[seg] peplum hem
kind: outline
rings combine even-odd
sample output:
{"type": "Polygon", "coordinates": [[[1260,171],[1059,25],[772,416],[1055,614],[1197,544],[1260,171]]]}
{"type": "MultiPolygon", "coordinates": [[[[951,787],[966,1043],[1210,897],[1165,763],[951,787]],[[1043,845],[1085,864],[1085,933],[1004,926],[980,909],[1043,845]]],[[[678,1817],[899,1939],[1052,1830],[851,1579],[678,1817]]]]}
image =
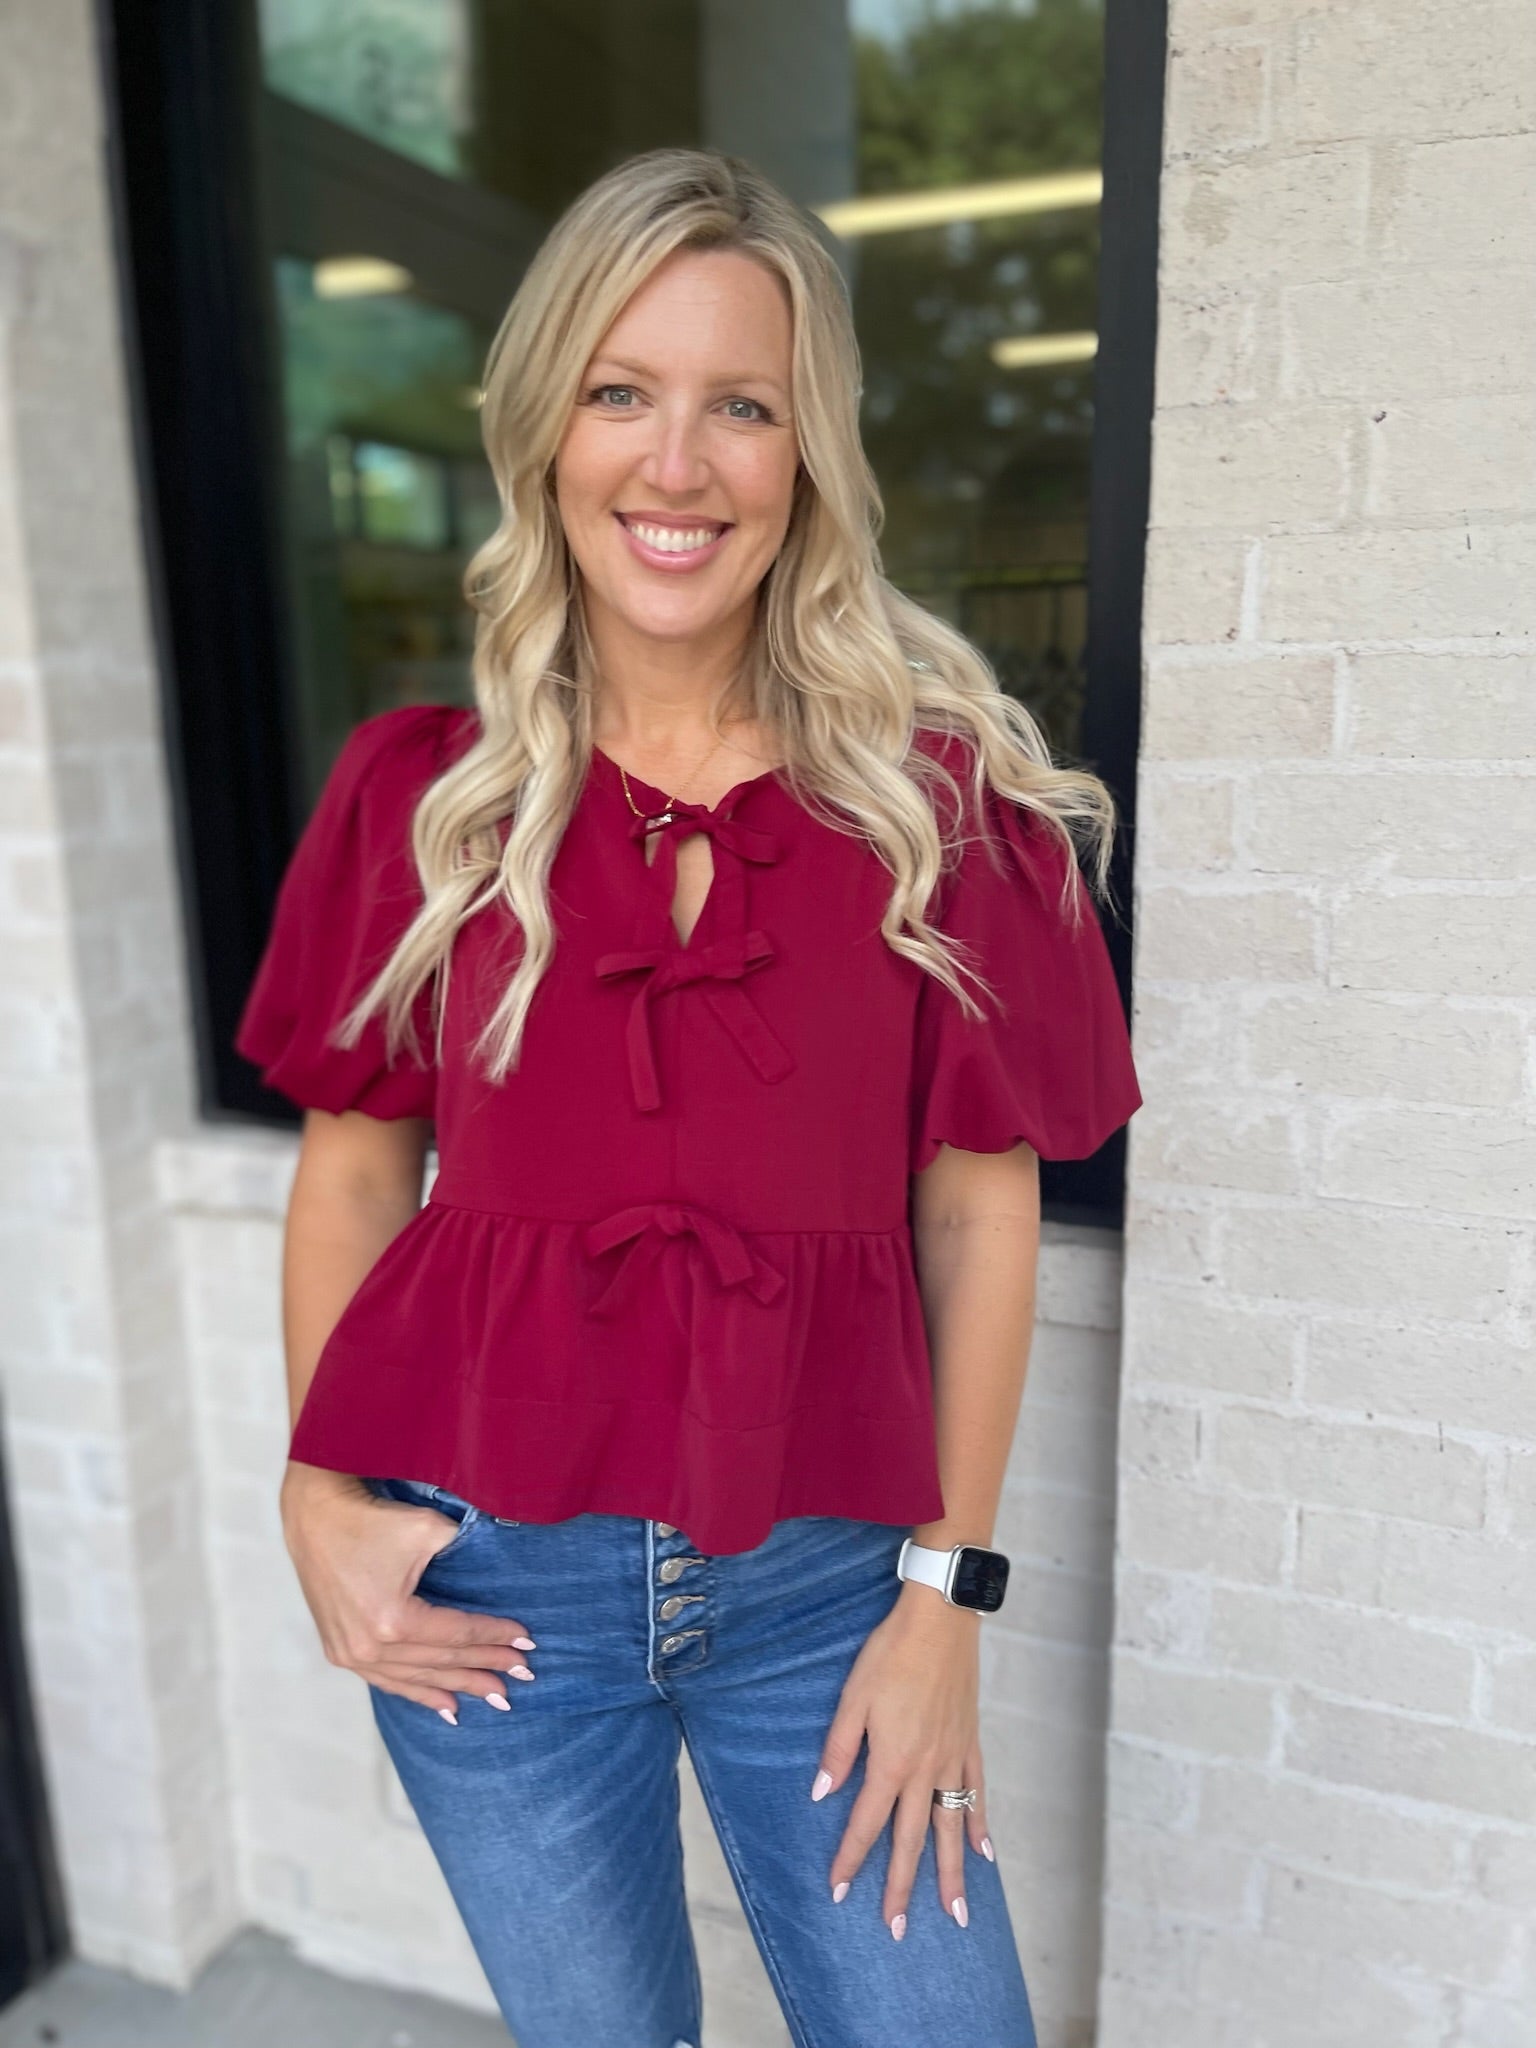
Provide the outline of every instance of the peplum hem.
{"type": "Polygon", "coordinates": [[[465,1207],[432,1197],[371,1268],[327,1340],[289,1446],[293,1459],[361,1476],[429,1478],[509,1520],[549,1522],[590,1510],[670,1520],[711,1555],[751,1549],[786,1515],[837,1514],[904,1525],[942,1514],[933,1425],[931,1368],[907,1230],[742,1232],[726,1219],[678,1202],[632,1205],[600,1219],[570,1221],[465,1207]]]}

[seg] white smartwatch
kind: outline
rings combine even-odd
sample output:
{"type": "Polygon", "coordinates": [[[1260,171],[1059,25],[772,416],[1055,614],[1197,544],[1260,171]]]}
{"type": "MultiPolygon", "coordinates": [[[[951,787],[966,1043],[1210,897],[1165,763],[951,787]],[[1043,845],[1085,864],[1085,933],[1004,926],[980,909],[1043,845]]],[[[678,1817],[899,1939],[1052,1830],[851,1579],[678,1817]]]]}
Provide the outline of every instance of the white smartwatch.
{"type": "Polygon", "coordinates": [[[901,1547],[896,1566],[898,1578],[933,1587],[950,1603],[984,1613],[996,1612],[1003,1604],[1009,1572],[1009,1559],[1004,1553],[965,1543],[948,1550],[919,1546],[909,1536],[901,1547]]]}

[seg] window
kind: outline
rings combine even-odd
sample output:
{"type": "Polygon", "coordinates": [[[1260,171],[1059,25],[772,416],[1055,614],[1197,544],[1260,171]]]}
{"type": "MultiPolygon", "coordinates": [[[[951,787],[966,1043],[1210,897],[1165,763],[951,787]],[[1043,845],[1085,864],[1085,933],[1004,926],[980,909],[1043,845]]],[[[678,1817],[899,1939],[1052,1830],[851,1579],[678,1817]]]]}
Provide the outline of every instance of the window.
{"type": "MultiPolygon", "coordinates": [[[[1144,0],[815,0],[794,9],[734,8],[693,0],[258,0],[209,11],[188,0],[116,1],[122,224],[131,270],[147,470],[159,516],[161,618],[183,778],[183,853],[200,959],[205,1100],[210,1111],[281,1115],[226,1047],[292,838],[349,727],[387,704],[467,698],[471,622],[458,591],[463,564],[496,517],[474,409],[483,352],[524,264],[561,208],[596,174],[633,151],[664,143],[709,143],[747,155],[821,218],[848,277],[865,363],[863,431],[887,504],[881,555],[893,581],[975,638],[1063,753],[1104,772],[1129,814],[1135,753],[1140,580],[1151,387],[1155,210],[1162,20],[1144,0]]],[[[1118,1209],[1120,1141],[1090,1162],[1048,1169],[1055,1212],[1104,1219],[1118,1209]]]]}

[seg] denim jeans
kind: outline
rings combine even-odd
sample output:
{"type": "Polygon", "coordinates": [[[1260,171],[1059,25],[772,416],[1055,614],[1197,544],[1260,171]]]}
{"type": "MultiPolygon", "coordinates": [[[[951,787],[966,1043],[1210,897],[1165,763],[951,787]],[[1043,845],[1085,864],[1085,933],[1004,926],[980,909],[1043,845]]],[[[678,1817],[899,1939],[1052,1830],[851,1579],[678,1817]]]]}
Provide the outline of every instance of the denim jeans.
{"type": "Polygon", "coordinates": [[[535,1640],[533,1684],[509,1682],[510,1713],[461,1695],[456,1728],[432,1709],[370,1687],[376,1721],[519,2048],[702,2048],[700,1981],[684,1896],[677,1764],[684,1741],[749,1923],[797,2048],[1036,2048],[1032,2015],[997,1867],[966,1846],[968,1927],[945,1915],[937,1892],[931,1832],[917,1873],[904,1941],[895,1942],[881,1913],[889,1824],[841,1904],[832,1903],[828,1872],[864,1770],[818,1804],[808,1796],[843,1681],[863,1641],[894,1601],[901,1528],[841,1518],[792,1518],[750,1552],[700,1558],[682,1532],[648,1519],[586,1513],[554,1524],[506,1523],[423,1481],[371,1480],[381,1497],[436,1507],[460,1522],[417,1586],[426,1601],[517,1619],[535,1640]]]}

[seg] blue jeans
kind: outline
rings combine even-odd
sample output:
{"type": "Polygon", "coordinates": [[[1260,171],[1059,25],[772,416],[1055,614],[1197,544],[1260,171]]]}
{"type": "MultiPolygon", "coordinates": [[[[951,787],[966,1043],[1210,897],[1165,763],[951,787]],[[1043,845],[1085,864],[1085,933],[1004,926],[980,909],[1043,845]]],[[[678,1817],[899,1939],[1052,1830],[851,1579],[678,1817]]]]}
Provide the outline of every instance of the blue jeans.
{"type": "Polygon", "coordinates": [[[863,1771],[818,1804],[808,1796],[842,1684],[865,1637],[891,1608],[902,1528],[839,1518],[793,1518],[747,1553],[699,1558],[682,1532],[648,1519],[586,1513],[555,1524],[506,1523],[423,1481],[371,1480],[376,1495],[439,1508],[460,1522],[417,1586],[424,1600],[520,1620],[536,1642],[534,1684],[508,1683],[509,1714],[461,1695],[458,1727],[404,1697],[370,1687],[376,1721],[519,2048],[701,2048],[701,1988],[684,1896],[677,1763],[684,1740],[754,1936],[797,2048],[1036,2048],[1031,2011],[997,1867],[967,1846],[964,1859],[970,1925],[963,1930],[940,1906],[929,1833],[899,1945],[881,1915],[889,1825],[841,1904],[832,1903],[828,1872],[863,1771]]]}

